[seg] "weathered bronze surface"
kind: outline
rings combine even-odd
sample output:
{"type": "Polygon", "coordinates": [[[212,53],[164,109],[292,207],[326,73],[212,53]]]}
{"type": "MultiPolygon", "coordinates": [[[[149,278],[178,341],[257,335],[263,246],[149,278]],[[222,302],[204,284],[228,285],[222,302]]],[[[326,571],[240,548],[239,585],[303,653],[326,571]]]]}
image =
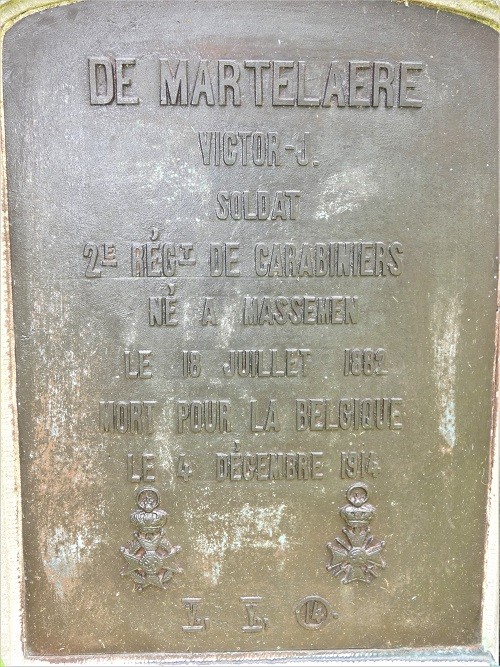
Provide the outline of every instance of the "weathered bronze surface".
{"type": "Polygon", "coordinates": [[[490,28],[447,13],[382,1],[314,2],[126,2],[87,0],[29,15],[5,33],[3,67],[24,537],[27,651],[36,655],[372,649],[479,646],[492,396],[496,286],[497,212],[497,34],[490,28]]]}

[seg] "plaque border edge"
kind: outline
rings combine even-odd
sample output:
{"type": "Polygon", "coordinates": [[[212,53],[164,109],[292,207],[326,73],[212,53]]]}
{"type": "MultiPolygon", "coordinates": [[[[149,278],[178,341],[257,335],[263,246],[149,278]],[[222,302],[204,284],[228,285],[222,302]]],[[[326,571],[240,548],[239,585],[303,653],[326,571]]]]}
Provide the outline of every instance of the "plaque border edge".
{"type": "MultiPolygon", "coordinates": [[[[484,24],[500,32],[500,0],[387,0],[399,4],[407,5],[412,4],[442,11],[447,11],[484,24]]],[[[0,45],[3,40],[6,31],[19,20],[30,14],[54,7],[66,5],[85,0],[0,0],[0,45]]],[[[212,0],[204,0],[209,2],[212,0]]]]}

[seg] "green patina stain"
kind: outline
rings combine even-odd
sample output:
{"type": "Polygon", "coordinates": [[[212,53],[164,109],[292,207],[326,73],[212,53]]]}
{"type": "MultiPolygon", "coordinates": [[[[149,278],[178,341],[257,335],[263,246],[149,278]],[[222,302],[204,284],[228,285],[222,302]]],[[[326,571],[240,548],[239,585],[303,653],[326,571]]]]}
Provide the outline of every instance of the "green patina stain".
{"type": "Polygon", "coordinates": [[[415,4],[432,9],[451,12],[482,23],[500,32],[500,0],[412,0],[408,3],[403,0],[397,0],[395,1],[406,4],[415,4]]]}
{"type": "Polygon", "coordinates": [[[0,0],[0,37],[2,37],[9,28],[16,22],[27,15],[53,7],[69,4],[80,0],[67,0],[63,1],[57,0],[0,0]]]}

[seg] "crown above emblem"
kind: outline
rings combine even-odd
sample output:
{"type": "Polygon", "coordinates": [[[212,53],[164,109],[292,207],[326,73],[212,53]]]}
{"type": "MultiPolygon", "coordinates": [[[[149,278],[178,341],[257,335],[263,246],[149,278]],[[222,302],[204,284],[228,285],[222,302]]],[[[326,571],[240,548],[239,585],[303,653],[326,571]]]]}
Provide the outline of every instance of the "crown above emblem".
{"type": "Polygon", "coordinates": [[[372,505],[368,503],[368,488],[366,484],[359,482],[352,485],[347,489],[346,496],[350,504],[343,506],[340,510],[340,515],[347,525],[353,528],[367,526],[375,515],[375,509],[372,505]]]}
{"type": "Polygon", "coordinates": [[[144,487],[137,492],[136,501],[139,508],[133,511],[130,516],[131,523],[142,533],[149,534],[159,532],[166,523],[168,515],[166,511],[159,508],[160,500],[159,492],[154,487],[144,487]]]}

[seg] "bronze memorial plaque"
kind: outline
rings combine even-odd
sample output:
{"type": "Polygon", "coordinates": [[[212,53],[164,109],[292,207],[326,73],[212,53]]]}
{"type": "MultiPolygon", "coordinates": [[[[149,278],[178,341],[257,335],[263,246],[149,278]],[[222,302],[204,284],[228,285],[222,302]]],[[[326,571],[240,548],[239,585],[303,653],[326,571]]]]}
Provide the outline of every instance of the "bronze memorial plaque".
{"type": "Polygon", "coordinates": [[[482,619],[493,611],[484,603],[496,313],[498,36],[492,27],[447,11],[381,0],[311,1],[87,0],[25,13],[4,32],[2,63],[18,441],[22,510],[24,634],[26,656],[79,656],[120,654],[129,662],[154,653],[166,663],[185,659],[324,661],[382,656],[451,655],[488,665],[482,619]]]}

